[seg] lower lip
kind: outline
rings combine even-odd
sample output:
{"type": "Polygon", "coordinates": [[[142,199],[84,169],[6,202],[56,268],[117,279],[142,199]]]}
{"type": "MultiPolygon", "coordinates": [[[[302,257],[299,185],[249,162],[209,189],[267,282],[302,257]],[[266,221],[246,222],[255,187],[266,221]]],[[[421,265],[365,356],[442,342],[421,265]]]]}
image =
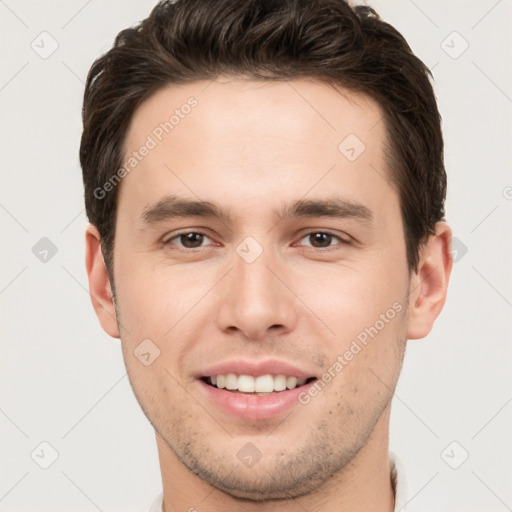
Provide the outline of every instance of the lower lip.
{"type": "Polygon", "coordinates": [[[203,381],[199,380],[200,385],[209,399],[217,406],[224,411],[232,415],[249,420],[267,420],[280,416],[294,406],[300,405],[299,399],[299,395],[307,390],[310,384],[314,384],[315,381],[291,390],[282,391],[263,396],[243,394],[220,389],[207,384],[203,381]]]}

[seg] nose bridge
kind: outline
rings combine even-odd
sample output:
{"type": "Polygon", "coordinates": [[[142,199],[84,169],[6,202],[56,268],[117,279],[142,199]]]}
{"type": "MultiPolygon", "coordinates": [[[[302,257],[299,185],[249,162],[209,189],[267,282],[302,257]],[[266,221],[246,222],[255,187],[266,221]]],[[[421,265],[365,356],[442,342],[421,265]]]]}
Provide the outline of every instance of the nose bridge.
{"type": "Polygon", "coordinates": [[[292,294],[276,275],[280,274],[280,259],[272,247],[265,247],[252,237],[247,237],[236,248],[233,260],[233,268],[229,275],[230,280],[226,295],[220,309],[218,319],[220,329],[231,329],[235,328],[243,332],[247,338],[256,340],[268,336],[269,327],[281,326],[284,330],[292,329],[296,320],[292,294]]]}

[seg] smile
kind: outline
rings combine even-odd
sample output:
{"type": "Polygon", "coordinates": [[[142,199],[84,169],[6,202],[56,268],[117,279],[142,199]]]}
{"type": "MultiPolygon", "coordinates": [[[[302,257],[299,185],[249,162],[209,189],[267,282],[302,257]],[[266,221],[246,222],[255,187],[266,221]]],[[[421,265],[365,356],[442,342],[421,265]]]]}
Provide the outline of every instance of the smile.
{"type": "Polygon", "coordinates": [[[204,377],[203,380],[208,384],[218,389],[224,389],[228,391],[254,395],[259,396],[265,396],[270,394],[294,389],[312,381],[316,377],[311,377],[307,379],[303,378],[299,379],[294,376],[289,376],[282,374],[275,375],[267,374],[256,376],[247,375],[245,374],[239,375],[232,373],[222,374],[214,376],[204,377]]]}

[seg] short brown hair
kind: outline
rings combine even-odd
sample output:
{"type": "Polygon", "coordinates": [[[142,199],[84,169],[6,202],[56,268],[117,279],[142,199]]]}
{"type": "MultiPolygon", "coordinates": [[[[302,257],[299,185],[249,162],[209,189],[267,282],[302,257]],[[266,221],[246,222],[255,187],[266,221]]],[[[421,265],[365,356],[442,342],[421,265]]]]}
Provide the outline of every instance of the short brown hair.
{"type": "Polygon", "coordinates": [[[113,255],[118,187],[99,198],[96,191],[109,181],[122,164],[125,137],[134,112],[140,104],[158,89],[168,84],[188,83],[221,75],[248,76],[263,80],[288,80],[307,77],[369,95],[381,105],[388,134],[387,161],[391,181],[396,187],[400,200],[409,269],[417,269],[420,245],[433,233],[436,222],[443,219],[446,188],[441,120],[431,82],[431,71],[413,53],[402,35],[367,6],[350,6],[345,0],[176,0],[160,1],[147,18],[134,27],[123,30],[117,36],[113,47],[94,62],[88,74],[84,96],[80,160],[83,172],[86,211],[90,222],[98,228],[107,267],[113,278],[113,255]]]}

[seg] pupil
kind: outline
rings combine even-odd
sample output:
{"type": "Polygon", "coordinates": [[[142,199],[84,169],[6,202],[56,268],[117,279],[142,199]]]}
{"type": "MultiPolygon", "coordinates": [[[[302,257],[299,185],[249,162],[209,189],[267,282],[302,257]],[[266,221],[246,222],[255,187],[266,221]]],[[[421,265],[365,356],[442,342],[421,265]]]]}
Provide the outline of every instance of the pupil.
{"type": "Polygon", "coordinates": [[[321,247],[328,246],[329,246],[332,237],[333,236],[327,233],[314,233],[312,236],[314,241],[313,246],[317,246],[318,245],[314,245],[319,242],[321,247]],[[327,242],[326,244],[322,242],[327,242]]]}
{"type": "Polygon", "coordinates": [[[200,247],[202,242],[202,235],[198,233],[187,233],[189,234],[181,235],[181,241],[184,246],[189,248],[194,247],[200,247]]]}

